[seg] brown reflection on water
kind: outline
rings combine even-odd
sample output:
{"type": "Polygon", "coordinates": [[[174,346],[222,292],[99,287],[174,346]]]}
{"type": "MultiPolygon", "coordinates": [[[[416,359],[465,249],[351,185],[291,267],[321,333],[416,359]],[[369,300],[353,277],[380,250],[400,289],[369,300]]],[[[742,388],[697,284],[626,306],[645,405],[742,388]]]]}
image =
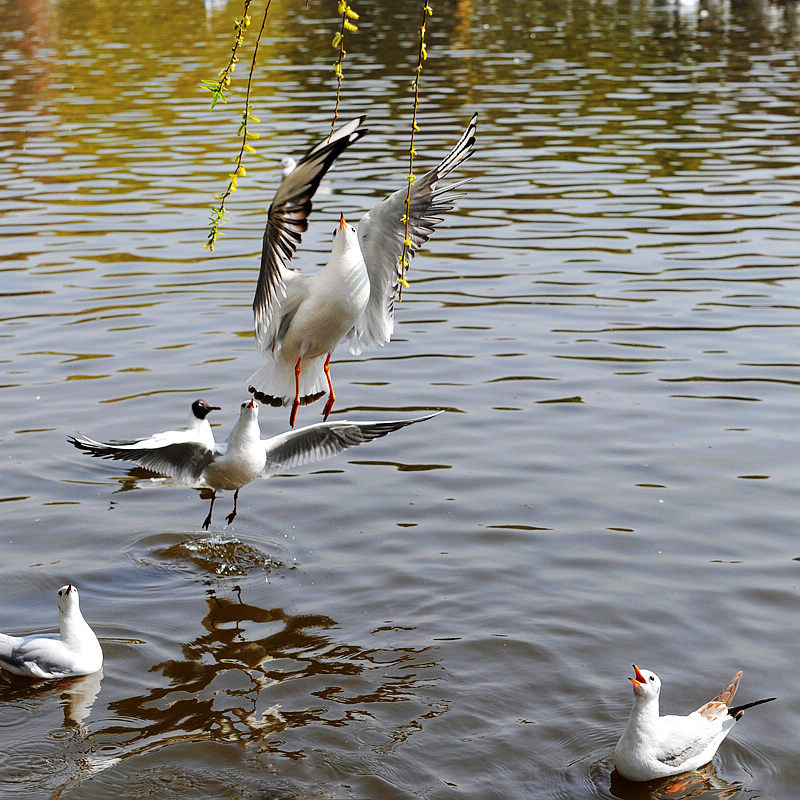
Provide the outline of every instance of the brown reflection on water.
{"type": "MultiPolygon", "coordinates": [[[[296,759],[304,753],[283,751],[280,741],[270,742],[271,736],[287,729],[313,725],[341,727],[352,721],[363,721],[371,704],[399,703],[412,697],[418,680],[417,671],[436,667],[435,648],[368,649],[338,641],[333,632],[339,625],[325,614],[290,614],[279,608],[264,609],[235,598],[219,596],[214,590],[208,590],[206,614],[200,622],[205,632],[181,647],[182,657],[161,662],[148,670],[166,679],[169,685],[150,688],[147,692],[113,701],[108,706],[124,722],[112,723],[93,733],[94,742],[113,737],[129,755],[169,743],[209,738],[216,741],[261,742],[261,752],[278,752],[296,759]]],[[[392,741],[405,738],[396,731],[409,728],[405,725],[396,730],[392,741]]],[[[411,721],[412,728],[421,729],[421,723],[411,721]]]]}
{"type": "Polygon", "coordinates": [[[669,778],[641,783],[636,783],[625,780],[615,770],[611,775],[609,791],[613,796],[622,800],[685,800],[698,797],[716,798],[723,800],[738,794],[742,791],[742,784],[738,782],[729,782],[718,775],[712,762],[699,769],[669,778]]]}
{"type": "Polygon", "coordinates": [[[110,707],[122,717],[136,721],[134,728],[109,726],[102,734],[132,734],[129,744],[152,738],[205,735],[242,741],[262,739],[267,733],[278,731],[291,724],[308,724],[320,714],[312,710],[283,714],[271,709],[258,710],[260,693],[276,682],[319,674],[353,674],[353,664],[328,657],[329,638],[320,632],[337,626],[335,621],[322,615],[290,616],[280,609],[264,609],[217,595],[212,591],[207,599],[208,612],[200,623],[207,632],[182,647],[183,658],[166,661],[152,667],[150,672],[160,672],[171,684],[165,688],[153,688],[144,694],[115,701],[110,707]],[[212,684],[228,685],[226,696],[239,698],[234,705],[218,708],[212,684]],[[260,638],[247,639],[248,623],[276,629],[260,638]]]}

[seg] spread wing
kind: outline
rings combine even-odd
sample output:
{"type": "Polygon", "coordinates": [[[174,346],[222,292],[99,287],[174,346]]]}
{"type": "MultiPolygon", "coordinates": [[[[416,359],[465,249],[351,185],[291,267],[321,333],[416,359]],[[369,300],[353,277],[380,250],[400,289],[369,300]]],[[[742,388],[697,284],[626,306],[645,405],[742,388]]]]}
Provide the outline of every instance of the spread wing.
{"type": "Polygon", "coordinates": [[[439,411],[425,416],[401,420],[367,422],[329,421],[286,432],[268,440],[263,440],[267,455],[267,463],[262,475],[266,477],[277,472],[300,465],[329,458],[351,447],[365,443],[384,436],[403,427],[432,418],[444,412],[439,411]]]}
{"type": "MultiPolygon", "coordinates": [[[[394,298],[401,272],[398,260],[402,254],[405,228],[404,221],[407,189],[403,188],[390,195],[365,214],[358,226],[359,242],[370,279],[370,296],[366,309],[350,334],[350,350],[356,356],[364,349],[382,345],[389,341],[393,330],[393,314],[394,298]]],[[[438,182],[474,153],[477,114],[473,116],[459,141],[440,162],[412,185],[409,212],[409,238],[412,243],[409,253],[410,257],[428,241],[438,223],[442,222],[442,215],[451,210],[460,195],[454,192],[466,181],[460,181],[447,186],[440,186],[438,182]]]]}
{"type": "Polygon", "coordinates": [[[199,480],[205,467],[212,459],[217,448],[211,449],[207,445],[194,441],[175,441],[162,445],[154,437],[136,442],[121,443],[117,442],[100,442],[77,433],[77,436],[67,438],[70,444],[92,456],[107,459],[133,462],[152,471],[171,476],[188,483],[199,480]]]}
{"type": "Polygon", "coordinates": [[[286,295],[286,284],[295,274],[288,266],[308,226],[307,219],[312,209],[312,198],[325,174],[339,155],[351,144],[363,137],[369,131],[358,128],[366,118],[362,116],[339,128],[330,139],[325,139],[313,147],[284,179],[280,185],[269,208],[263,240],[260,271],[253,303],[255,337],[262,352],[271,349],[279,326],[280,311],[286,295]]]}

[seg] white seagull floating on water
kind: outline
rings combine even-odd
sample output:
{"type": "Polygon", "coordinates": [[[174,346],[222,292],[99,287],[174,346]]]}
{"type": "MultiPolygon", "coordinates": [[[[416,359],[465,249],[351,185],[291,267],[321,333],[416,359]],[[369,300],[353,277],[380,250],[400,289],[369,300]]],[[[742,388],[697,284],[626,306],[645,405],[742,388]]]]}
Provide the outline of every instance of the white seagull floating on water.
{"type": "Polygon", "coordinates": [[[101,669],[103,661],[102,650],[96,636],[84,619],[80,611],[78,590],[70,583],[58,589],[57,598],[60,635],[37,635],[18,637],[0,633],[0,668],[17,675],[42,679],[56,679],[93,674],[101,669]]]}
{"type": "Polygon", "coordinates": [[[235,490],[233,510],[225,519],[230,524],[236,516],[239,489],[259,477],[266,477],[286,469],[331,457],[351,447],[368,442],[404,427],[437,416],[441,411],[411,419],[361,422],[340,421],[319,423],[262,440],[258,419],[258,406],[253,399],[241,404],[240,416],[225,442],[202,441],[197,438],[174,436],[188,432],[167,432],[171,435],[157,434],[139,441],[119,442],[100,442],[80,434],[68,438],[69,442],[90,455],[102,458],[134,462],[150,470],[171,476],[182,482],[205,485],[213,490],[210,507],[202,528],[209,529],[217,490],[235,490]]]}
{"type": "Polygon", "coordinates": [[[634,665],[635,678],[629,678],[633,685],[634,701],[626,728],[614,751],[614,761],[617,772],[624,778],[633,781],[646,781],[675,775],[699,768],[711,760],[720,744],[743,714],[744,710],[776,699],[768,698],[735,707],[730,706],[742,675],[740,670],[718,695],[687,716],[668,715],[659,717],[659,697],[661,682],[656,674],[647,670],[640,670],[634,665]]]}
{"type": "MultiPolygon", "coordinates": [[[[268,362],[248,379],[248,390],[262,403],[278,407],[291,405],[290,426],[294,425],[298,408],[328,394],[322,417],[327,419],[335,400],[329,369],[331,353],[346,336],[353,355],[390,341],[394,326],[393,314],[394,298],[402,273],[399,260],[403,250],[406,188],[394,192],[363,216],[356,231],[341,214],[338,229],[334,231],[332,251],[327,263],[317,274],[303,275],[288,267],[307,227],[313,196],[324,174],[344,149],[366,135],[363,115],[340,128],[332,136],[313,147],[284,178],[269,208],[263,242],[260,273],[253,303],[255,339],[268,362]]],[[[477,114],[473,116],[457,144],[435,167],[413,183],[410,196],[409,257],[427,242],[445,212],[452,210],[463,180],[441,188],[438,182],[474,152],[477,114]]]]}

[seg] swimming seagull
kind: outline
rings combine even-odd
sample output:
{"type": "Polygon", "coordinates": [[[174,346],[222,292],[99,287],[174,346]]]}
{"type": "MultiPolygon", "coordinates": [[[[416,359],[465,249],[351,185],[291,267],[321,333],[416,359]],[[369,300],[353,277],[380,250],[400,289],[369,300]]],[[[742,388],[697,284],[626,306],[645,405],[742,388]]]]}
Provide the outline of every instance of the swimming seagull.
{"type": "Polygon", "coordinates": [[[103,654],[96,635],[85,621],[80,611],[78,589],[69,583],[57,591],[60,636],[52,635],[40,635],[21,637],[0,634],[0,667],[16,675],[42,679],[56,679],[90,674],[99,671],[103,662],[103,654]]]}
{"type": "MultiPolygon", "coordinates": [[[[394,298],[402,273],[399,260],[403,250],[406,187],[388,196],[363,216],[356,229],[346,223],[343,213],[333,234],[332,252],[326,265],[314,275],[303,275],[288,267],[307,227],[312,197],[323,176],[338,155],[368,131],[361,129],[363,115],[339,129],[333,136],[312,148],[283,180],[268,211],[259,276],[253,303],[255,339],[267,362],[248,379],[248,389],[260,402],[277,407],[291,405],[290,426],[294,425],[298,407],[315,401],[328,394],[322,417],[327,419],[335,400],[329,369],[332,351],[347,336],[353,356],[367,348],[381,346],[390,340],[394,326],[394,298]]],[[[442,187],[438,182],[474,152],[477,114],[473,116],[458,142],[438,164],[412,184],[408,232],[411,256],[426,243],[445,212],[452,210],[464,180],[442,187]]]]}
{"type": "Polygon", "coordinates": [[[150,470],[170,475],[183,482],[206,485],[212,489],[211,504],[202,528],[209,529],[217,490],[234,490],[233,511],[225,518],[229,525],[236,516],[239,489],[258,477],[267,477],[285,469],[331,457],[351,447],[371,441],[406,426],[437,416],[441,411],[411,419],[365,422],[336,421],[319,423],[261,440],[257,403],[251,399],[241,405],[240,416],[224,443],[211,443],[189,440],[153,445],[159,434],[137,442],[100,442],[80,434],[68,438],[69,442],[90,455],[102,458],[134,462],[150,470]]]}
{"type": "Polygon", "coordinates": [[[282,178],[286,178],[295,169],[297,165],[297,161],[293,157],[287,156],[280,159],[281,171],[282,178]]]}
{"type": "Polygon", "coordinates": [[[714,698],[687,716],[659,716],[659,697],[661,682],[656,674],[647,670],[640,670],[634,665],[635,678],[629,678],[633,685],[634,700],[626,728],[614,751],[614,761],[617,772],[630,781],[646,781],[678,774],[699,768],[711,760],[720,744],[743,714],[744,710],[777,699],[772,697],[735,707],[730,706],[742,675],[740,670],[725,688],[714,698]]]}

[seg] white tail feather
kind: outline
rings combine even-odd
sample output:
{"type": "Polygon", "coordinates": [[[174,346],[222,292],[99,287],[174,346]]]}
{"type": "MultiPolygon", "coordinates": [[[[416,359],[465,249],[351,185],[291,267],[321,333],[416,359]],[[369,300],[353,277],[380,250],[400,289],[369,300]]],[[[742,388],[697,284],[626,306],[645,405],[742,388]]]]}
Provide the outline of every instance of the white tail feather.
{"type": "MultiPolygon", "coordinates": [[[[276,356],[268,356],[265,364],[248,378],[247,385],[257,391],[277,398],[281,398],[283,407],[291,405],[295,396],[295,384],[294,363],[288,363],[280,354],[276,356]]],[[[303,359],[301,363],[301,371],[299,383],[299,394],[301,398],[310,395],[321,393],[327,393],[328,387],[324,372],[324,366],[325,356],[314,358],[303,359]]]]}

